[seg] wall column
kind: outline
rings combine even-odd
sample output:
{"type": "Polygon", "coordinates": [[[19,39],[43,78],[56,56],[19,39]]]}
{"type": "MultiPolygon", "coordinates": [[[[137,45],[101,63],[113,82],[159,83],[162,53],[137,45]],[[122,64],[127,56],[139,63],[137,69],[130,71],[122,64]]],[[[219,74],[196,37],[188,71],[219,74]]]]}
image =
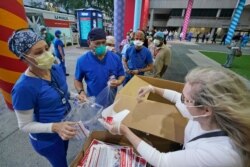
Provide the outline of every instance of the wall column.
{"type": "Polygon", "coordinates": [[[154,29],[153,28],[154,16],[154,9],[151,9],[150,16],[149,29],[150,30],[154,29]]]}
{"type": "Polygon", "coordinates": [[[119,50],[119,46],[122,40],[123,40],[124,28],[124,24],[125,8],[125,0],[114,0],[114,31],[115,43],[115,47],[117,51],[119,50]]]}

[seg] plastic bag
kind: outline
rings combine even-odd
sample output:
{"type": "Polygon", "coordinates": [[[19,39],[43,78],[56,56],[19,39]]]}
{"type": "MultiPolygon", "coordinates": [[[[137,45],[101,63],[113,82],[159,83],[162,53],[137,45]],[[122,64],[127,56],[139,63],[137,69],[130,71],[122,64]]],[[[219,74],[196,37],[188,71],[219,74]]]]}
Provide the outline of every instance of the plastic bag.
{"type": "Polygon", "coordinates": [[[71,107],[71,111],[66,115],[62,121],[66,121],[77,122],[76,126],[77,130],[77,134],[75,137],[75,139],[80,140],[82,140],[87,137],[90,133],[91,132],[95,130],[102,130],[104,129],[100,123],[98,122],[98,118],[100,118],[103,107],[93,102],[95,100],[92,98],[90,98],[88,102],[80,103],[77,99],[71,100],[73,101],[70,100],[71,107]]]}
{"type": "Polygon", "coordinates": [[[242,52],[241,49],[236,49],[235,52],[235,56],[237,57],[241,57],[242,56],[242,52]]]}

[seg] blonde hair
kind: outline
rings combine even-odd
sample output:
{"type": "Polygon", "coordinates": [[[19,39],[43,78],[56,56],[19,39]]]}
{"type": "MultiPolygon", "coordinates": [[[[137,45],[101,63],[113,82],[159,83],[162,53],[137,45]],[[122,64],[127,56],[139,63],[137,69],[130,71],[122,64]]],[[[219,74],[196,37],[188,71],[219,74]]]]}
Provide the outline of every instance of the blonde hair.
{"type": "Polygon", "coordinates": [[[250,166],[250,85],[249,81],[229,70],[228,69],[211,67],[198,67],[189,72],[186,77],[186,81],[192,86],[192,92],[191,98],[196,101],[197,105],[202,105],[207,106],[212,108],[213,114],[216,121],[220,128],[225,131],[228,135],[234,142],[236,146],[242,150],[246,166],[250,166]]]}

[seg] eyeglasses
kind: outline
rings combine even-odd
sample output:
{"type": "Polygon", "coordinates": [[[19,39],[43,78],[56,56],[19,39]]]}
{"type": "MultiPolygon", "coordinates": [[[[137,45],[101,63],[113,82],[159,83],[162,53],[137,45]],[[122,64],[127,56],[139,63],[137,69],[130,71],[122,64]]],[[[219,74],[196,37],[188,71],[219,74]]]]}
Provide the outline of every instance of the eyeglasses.
{"type": "Polygon", "coordinates": [[[181,95],[181,101],[183,104],[188,103],[194,104],[196,102],[194,100],[190,100],[186,99],[183,93],[181,95]]]}
{"type": "Polygon", "coordinates": [[[106,43],[106,46],[114,47],[114,44],[106,43]]]}

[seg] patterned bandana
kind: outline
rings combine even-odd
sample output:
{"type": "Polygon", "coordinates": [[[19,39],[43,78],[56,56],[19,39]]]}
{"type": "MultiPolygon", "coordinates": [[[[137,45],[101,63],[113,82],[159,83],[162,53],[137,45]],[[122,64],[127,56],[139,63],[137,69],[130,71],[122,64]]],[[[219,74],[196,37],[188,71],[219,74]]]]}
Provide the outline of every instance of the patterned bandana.
{"type": "Polygon", "coordinates": [[[24,53],[27,53],[38,41],[43,40],[42,37],[37,34],[30,29],[19,29],[21,30],[16,30],[13,34],[9,39],[8,43],[9,47],[9,50],[13,52],[13,53],[17,55],[17,57],[22,57],[24,53]]]}

